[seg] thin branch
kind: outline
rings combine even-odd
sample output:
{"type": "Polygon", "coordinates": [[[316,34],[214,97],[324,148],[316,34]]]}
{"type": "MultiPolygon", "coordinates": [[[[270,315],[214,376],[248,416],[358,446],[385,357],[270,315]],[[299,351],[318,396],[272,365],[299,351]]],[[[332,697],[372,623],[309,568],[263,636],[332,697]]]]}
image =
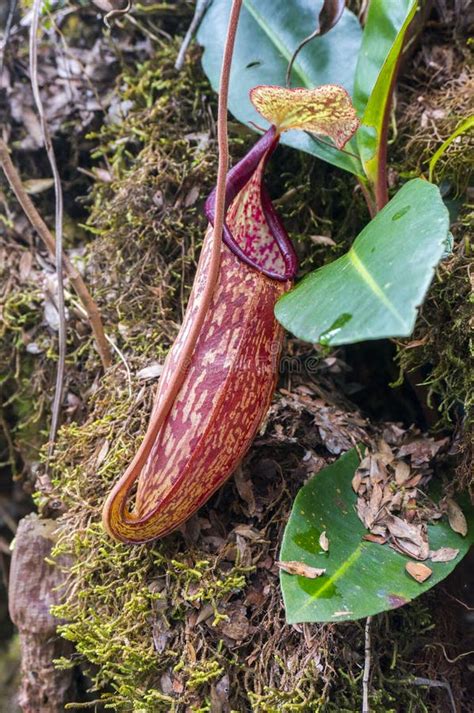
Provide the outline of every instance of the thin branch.
{"type": "MultiPolygon", "coordinates": [[[[11,160],[6,144],[0,138],[0,164],[7,180],[31,225],[39,235],[53,259],[56,251],[56,242],[24,188],[19,175],[11,160]]],[[[90,323],[95,339],[101,361],[105,370],[111,363],[111,353],[107,341],[98,307],[91,295],[79,272],[65,254],[63,258],[64,268],[76,293],[80,300],[90,323]]]]}
{"type": "Polygon", "coordinates": [[[407,682],[415,685],[439,688],[443,688],[447,691],[453,713],[457,713],[457,709],[455,701],[450,684],[446,681],[434,680],[426,678],[416,677],[407,682]]]}
{"type": "Polygon", "coordinates": [[[465,608],[466,610],[471,612],[474,611],[474,607],[471,607],[467,604],[461,600],[457,598],[445,589],[443,589],[442,592],[452,599],[465,608]]]}
{"type": "Polygon", "coordinates": [[[132,390],[132,380],[131,371],[127,361],[123,353],[114,342],[107,334],[106,337],[107,341],[112,348],[117,354],[119,358],[122,362],[126,371],[128,392],[129,398],[132,398],[133,393],[132,390]]]}
{"type": "Polygon", "coordinates": [[[363,692],[362,713],[370,713],[369,700],[369,687],[371,663],[371,638],[370,634],[372,619],[372,615],[366,618],[365,633],[365,657],[363,677],[363,692]]]}
{"type": "Polygon", "coordinates": [[[473,655],[474,654],[474,650],[468,651],[463,652],[452,659],[447,655],[446,649],[443,644],[438,642],[433,642],[435,643],[427,645],[427,648],[431,648],[437,646],[439,646],[442,650],[446,661],[452,664],[455,663],[462,658],[473,655]]]}
{"type": "Polygon", "coordinates": [[[18,0],[10,0],[10,5],[7,18],[4,32],[4,36],[1,48],[0,65],[0,81],[3,73],[6,50],[8,45],[9,40],[14,18],[18,0]]]}
{"type": "Polygon", "coordinates": [[[130,11],[132,6],[132,0],[128,0],[126,6],[123,8],[117,8],[110,11],[105,15],[104,19],[104,23],[109,29],[111,26],[110,21],[116,17],[119,17],[123,15],[127,15],[130,11]]]}
{"type": "MultiPolygon", "coordinates": [[[[126,372],[127,378],[127,382],[128,392],[130,399],[132,396],[132,380],[131,371],[127,361],[124,355],[112,339],[108,335],[103,333],[107,345],[109,345],[123,363],[126,372]]],[[[87,317],[89,316],[83,304],[78,303],[73,299],[71,299],[72,303],[80,313],[87,317]]]]}
{"type": "Polygon", "coordinates": [[[194,15],[181,45],[175,64],[175,70],[180,71],[184,64],[186,54],[194,35],[197,30],[208,7],[211,1],[212,0],[197,0],[194,15]]]}
{"type": "Polygon", "coordinates": [[[66,355],[66,344],[67,340],[64,295],[63,272],[63,196],[61,182],[51,138],[47,124],[39,88],[37,66],[37,39],[39,28],[39,20],[43,0],[34,0],[33,5],[30,32],[29,59],[30,79],[35,103],[40,121],[44,143],[54,180],[55,202],[55,262],[57,283],[58,287],[57,306],[59,321],[58,337],[59,347],[58,361],[55,390],[52,409],[52,414],[49,438],[48,458],[52,456],[58,426],[63,392],[66,355]]]}

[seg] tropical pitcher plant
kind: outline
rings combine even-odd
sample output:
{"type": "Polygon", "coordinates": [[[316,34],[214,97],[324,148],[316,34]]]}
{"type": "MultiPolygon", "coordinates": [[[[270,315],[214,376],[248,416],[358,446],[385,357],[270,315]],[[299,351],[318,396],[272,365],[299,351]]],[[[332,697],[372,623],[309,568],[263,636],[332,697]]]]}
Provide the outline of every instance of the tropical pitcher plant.
{"type": "Polygon", "coordinates": [[[268,409],[276,383],[283,332],[273,313],[276,300],[291,287],[297,268],[297,258],[291,242],[266,190],[263,178],[265,167],[284,130],[297,129],[327,136],[341,149],[357,129],[358,122],[348,94],[339,86],[327,85],[310,90],[260,86],[251,91],[251,101],[271,126],[242,160],[227,173],[225,184],[225,216],[218,277],[192,352],[184,365],[180,361],[202,303],[210,262],[214,229],[216,192],[211,193],[204,207],[209,222],[190,299],[181,329],[166,359],[149,425],[143,441],[131,464],[109,494],[103,512],[104,526],[115,539],[130,543],[140,543],[164,536],[181,525],[226,481],[246,453],[268,409]],[[179,391],[169,399],[169,387],[177,369],[184,369],[179,391]],[[133,509],[128,505],[136,485],[133,509]]]}

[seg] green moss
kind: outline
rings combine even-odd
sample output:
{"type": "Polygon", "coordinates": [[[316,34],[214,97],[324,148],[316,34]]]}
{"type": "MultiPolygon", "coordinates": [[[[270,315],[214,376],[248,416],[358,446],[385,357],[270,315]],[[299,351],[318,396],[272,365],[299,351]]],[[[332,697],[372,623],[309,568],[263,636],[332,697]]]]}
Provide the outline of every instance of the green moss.
{"type": "MultiPolygon", "coordinates": [[[[144,427],[134,401],[126,397],[125,376],[118,371],[110,374],[91,399],[89,419],[81,426],[71,424],[60,431],[53,473],[54,492],[67,506],[54,554],[72,558],[68,566],[63,603],[53,611],[65,621],[58,630],[75,645],[78,654],[70,661],[60,661],[58,665],[71,666],[81,660],[92,681],[92,694],[101,698],[107,708],[119,711],[209,711],[216,686],[227,676],[233,710],[266,713],[276,711],[352,711],[360,708],[363,629],[361,625],[307,627],[308,640],[283,624],[275,574],[267,574],[267,602],[256,640],[249,639],[238,645],[224,635],[221,627],[233,619],[232,604],[242,603],[256,580],[257,569],[253,562],[261,558],[261,544],[253,544],[255,559],[234,552],[229,563],[220,550],[215,554],[200,541],[196,546],[177,534],[155,544],[131,547],[114,542],[104,533],[100,520],[101,504],[112,481],[121,473],[137,443],[137,433],[144,427]],[[104,442],[110,447],[104,461],[104,442]],[[205,613],[204,619],[196,625],[200,613],[205,613]]],[[[398,685],[397,677],[407,677],[433,623],[424,603],[417,603],[374,621],[373,648],[378,654],[374,662],[372,692],[373,710],[379,713],[398,710],[397,702],[405,702],[408,711],[417,691],[398,685]]],[[[280,536],[274,526],[275,512],[270,508],[258,525],[275,542],[280,536]]],[[[224,536],[232,548],[232,530],[224,536]]],[[[289,494],[284,502],[287,510],[292,503],[289,494]]]]}
{"type": "Polygon", "coordinates": [[[0,647],[0,709],[12,713],[20,713],[20,709],[16,702],[16,698],[19,681],[20,663],[21,659],[19,638],[16,634],[10,641],[6,647],[0,647]]]}
{"type": "Polygon", "coordinates": [[[398,358],[402,374],[416,370],[424,376],[423,384],[428,387],[428,404],[440,412],[440,425],[444,426],[464,417],[468,429],[473,417],[472,373],[470,366],[474,351],[471,332],[469,328],[472,312],[472,289],[469,271],[471,261],[469,255],[470,249],[464,241],[466,235],[465,228],[459,226],[457,230],[457,243],[454,254],[439,266],[428,299],[424,305],[413,337],[405,343],[399,345],[398,358]]]}

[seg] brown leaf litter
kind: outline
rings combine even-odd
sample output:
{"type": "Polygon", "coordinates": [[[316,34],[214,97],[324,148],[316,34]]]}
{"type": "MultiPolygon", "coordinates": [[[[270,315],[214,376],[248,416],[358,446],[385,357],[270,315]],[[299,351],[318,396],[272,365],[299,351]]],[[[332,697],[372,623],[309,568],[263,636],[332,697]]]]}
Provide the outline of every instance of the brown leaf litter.
{"type": "Polygon", "coordinates": [[[325,574],[326,570],[325,568],[316,568],[301,562],[295,561],[277,561],[276,564],[280,570],[292,575],[297,575],[312,579],[315,579],[325,574]]]}
{"type": "Polygon", "coordinates": [[[446,498],[445,503],[449,523],[454,532],[466,537],[468,529],[466,519],[459,505],[451,498],[446,498]]]}
{"type": "MultiPolygon", "coordinates": [[[[376,448],[367,451],[353,477],[352,486],[357,496],[357,514],[369,532],[363,539],[379,544],[387,544],[398,552],[418,561],[430,559],[434,562],[447,562],[458,556],[459,550],[445,547],[435,551],[430,550],[427,525],[440,519],[446,511],[451,529],[464,536],[467,532],[467,521],[460,507],[452,498],[445,498],[437,505],[428,498],[426,490],[432,475],[431,461],[448,443],[447,439],[436,440],[422,435],[412,429],[405,433],[397,427],[396,433],[389,428],[385,430],[384,437],[378,440],[376,448]]],[[[428,578],[425,571],[412,566],[409,572],[420,583],[428,578]]]]}
{"type": "Polygon", "coordinates": [[[408,561],[405,567],[408,574],[418,582],[421,583],[425,582],[432,575],[432,570],[427,566],[418,562],[414,562],[408,561]]]}

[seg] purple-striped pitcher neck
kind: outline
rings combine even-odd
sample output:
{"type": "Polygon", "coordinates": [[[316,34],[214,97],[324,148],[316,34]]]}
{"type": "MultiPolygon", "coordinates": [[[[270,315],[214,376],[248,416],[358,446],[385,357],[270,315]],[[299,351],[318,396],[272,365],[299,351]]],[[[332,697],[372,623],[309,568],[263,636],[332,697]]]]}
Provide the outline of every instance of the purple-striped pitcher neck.
{"type": "MultiPolygon", "coordinates": [[[[283,281],[292,280],[297,272],[298,262],[293,246],[280,218],[273,205],[262,179],[259,186],[260,207],[269,230],[279,250],[284,268],[279,266],[273,269],[267,265],[262,265],[257,258],[250,256],[242,246],[238,244],[227,224],[224,222],[223,240],[227,247],[243,262],[274,280],[283,281]]],[[[226,179],[225,202],[226,212],[240,192],[244,189],[259,168],[262,173],[269,158],[278,144],[279,138],[276,128],[272,126],[259,140],[243,159],[236,164],[228,173],[226,179]]],[[[205,213],[211,224],[214,225],[216,189],[214,189],[205,203],[205,213]]]]}

